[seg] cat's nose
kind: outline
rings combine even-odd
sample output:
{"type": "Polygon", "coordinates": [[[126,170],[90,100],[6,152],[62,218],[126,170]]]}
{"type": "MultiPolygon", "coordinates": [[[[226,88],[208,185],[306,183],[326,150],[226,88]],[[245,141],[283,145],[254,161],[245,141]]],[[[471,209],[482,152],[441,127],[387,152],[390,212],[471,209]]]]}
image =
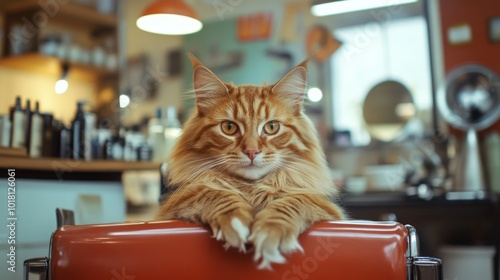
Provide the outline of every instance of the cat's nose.
{"type": "Polygon", "coordinates": [[[261,152],[260,150],[254,149],[245,149],[243,152],[248,156],[250,160],[254,160],[255,156],[261,152]]]}

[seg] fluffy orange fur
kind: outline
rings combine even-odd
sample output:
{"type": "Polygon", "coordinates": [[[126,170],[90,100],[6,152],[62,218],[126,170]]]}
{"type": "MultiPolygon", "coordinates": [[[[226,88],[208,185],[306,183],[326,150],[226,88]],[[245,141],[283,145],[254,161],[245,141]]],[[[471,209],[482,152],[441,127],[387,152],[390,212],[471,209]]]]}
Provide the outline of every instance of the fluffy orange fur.
{"type": "Polygon", "coordinates": [[[168,161],[169,171],[169,185],[179,186],[163,203],[159,216],[163,219],[181,219],[211,226],[215,238],[226,242],[226,246],[236,247],[244,251],[246,243],[251,242],[255,248],[254,260],[261,260],[259,268],[270,268],[271,263],[283,263],[286,259],[281,255],[302,249],[296,238],[313,223],[323,220],[337,220],[345,218],[342,209],[332,202],[337,192],[332,180],[318,136],[313,125],[302,109],[306,83],[306,62],[301,63],[275,84],[262,86],[246,85],[237,86],[220,80],[194,57],[190,56],[193,66],[196,107],[194,113],[186,123],[168,161]]]}

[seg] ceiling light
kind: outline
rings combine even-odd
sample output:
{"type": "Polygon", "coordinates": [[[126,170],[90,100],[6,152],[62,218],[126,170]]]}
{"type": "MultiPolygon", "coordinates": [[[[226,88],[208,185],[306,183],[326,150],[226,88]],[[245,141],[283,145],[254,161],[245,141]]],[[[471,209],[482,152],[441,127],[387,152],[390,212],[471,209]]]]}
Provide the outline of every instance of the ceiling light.
{"type": "Polygon", "coordinates": [[[62,94],[66,92],[69,86],[68,81],[67,83],[67,78],[69,70],[69,64],[65,63],[63,63],[62,66],[62,72],[61,77],[55,84],[54,91],[55,89],[56,94],[62,94]]]}
{"type": "Polygon", "coordinates": [[[322,90],[316,87],[313,87],[309,89],[307,93],[308,99],[312,102],[318,102],[322,99],[323,95],[322,90]]]}
{"type": "Polygon", "coordinates": [[[56,94],[62,94],[66,92],[68,88],[68,82],[64,79],[59,79],[55,84],[55,90],[56,94]]]}
{"type": "Polygon", "coordinates": [[[351,12],[384,7],[391,6],[406,4],[417,2],[417,0],[400,0],[396,1],[392,0],[339,0],[337,1],[328,2],[326,3],[316,4],[311,7],[311,11],[313,15],[318,17],[351,12]]]}
{"type": "Polygon", "coordinates": [[[122,94],[119,97],[119,104],[120,108],[125,108],[130,104],[130,100],[129,96],[122,94]]]}
{"type": "Polygon", "coordinates": [[[141,17],[136,22],[137,27],[142,30],[153,33],[167,35],[180,35],[194,33],[202,29],[202,24],[198,17],[196,12],[188,5],[181,0],[157,0],[145,8],[141,17]]]}

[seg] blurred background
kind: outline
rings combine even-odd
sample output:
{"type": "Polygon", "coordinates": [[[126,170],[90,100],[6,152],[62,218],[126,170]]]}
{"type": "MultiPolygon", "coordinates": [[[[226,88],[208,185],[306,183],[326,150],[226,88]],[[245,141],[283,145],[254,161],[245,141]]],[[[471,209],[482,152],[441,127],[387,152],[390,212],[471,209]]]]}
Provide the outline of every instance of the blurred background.
{"type": "MultiPolygon", "coordinates": [[[[335,183],[341,188],[341,201],[354,219],[391,220],[414,224],[423,235],[423,249],[426,254],[451,259],[461,258],[479,260],[479,267],[464,269],[484,273],[482,279],[498,279],[500,237],[498,195],[500,191],[500,93],[500,2],[493,0],[468,1],[464,0],[327,1],[317,0],[157,0],[0,0],[0,168],[18,170],[20,201],[38,201],[19,206],[18,211],[25,219],[19,230],[28,255],[44,250],[55,224],[53,209],[60,207],[75,210],[77,223],[101,223],[151,219],[158,208],[161,174],[160,168],[193,108],[192,69],[185,53],[191,52],[223,80],[237,84],[272,84],[310,55],[305,111],[312,118],[321,138],[335,183]],[[44,229],[38,236],[28,230],[34,226],[44,229]],[[153,17],[169,13],[175,17],[153,17]]],[[[445,274],[451,279],[462,272],[459,264],[445,274]]],[[[1,200],[7,200],[7,192],[2,187],[1,200]]]]}

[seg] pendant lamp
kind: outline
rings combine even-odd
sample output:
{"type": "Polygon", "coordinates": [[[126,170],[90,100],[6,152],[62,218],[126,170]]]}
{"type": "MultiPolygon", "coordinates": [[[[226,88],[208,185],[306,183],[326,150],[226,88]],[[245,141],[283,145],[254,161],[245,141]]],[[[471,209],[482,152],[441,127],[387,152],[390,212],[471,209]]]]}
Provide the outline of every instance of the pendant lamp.
{"type": "Polygon", "coordinates": [[[167,35],[183,35],[197,32],[202,29],[202,24],[194,10],[182,0],[157,0],[145,8],[141,17],[135,22],[139,29],[153,33],[167,35]]]}

